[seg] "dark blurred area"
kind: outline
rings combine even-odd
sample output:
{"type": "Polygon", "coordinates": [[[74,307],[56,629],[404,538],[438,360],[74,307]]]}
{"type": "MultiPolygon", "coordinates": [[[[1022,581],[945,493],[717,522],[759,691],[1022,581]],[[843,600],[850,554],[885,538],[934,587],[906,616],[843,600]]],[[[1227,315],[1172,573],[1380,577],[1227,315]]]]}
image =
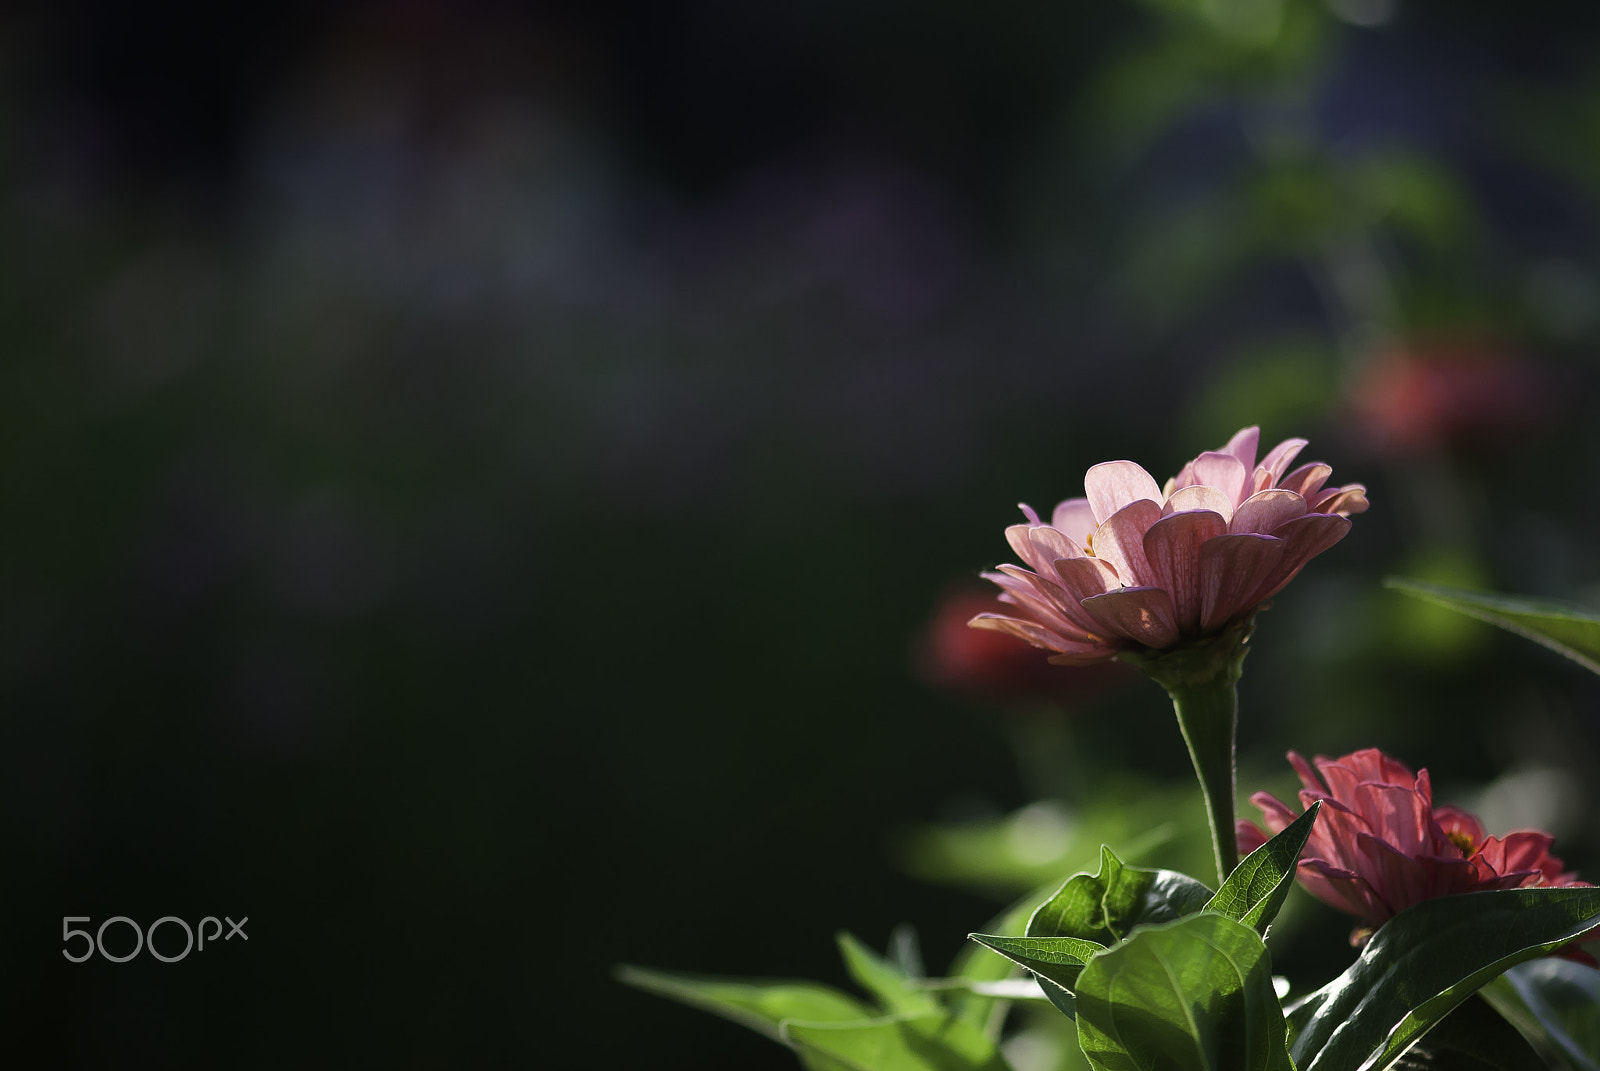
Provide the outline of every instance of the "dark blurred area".
{"type": "MultiPolygon", "coordinates": [[[[1595,351],[1600,341],[1600,10],[1588,4],[1323,0],[1167,0],[1082,5],[883,0],[768,5],[699,3],[58,4],[0,15],[0,495],[0,785],[5,837],[2,1034],[26,1066],[788,1068],[795,1058],[764,1039],[616,984],[614,964],[844,982],[832,942],[841,927],[879,948],[897,923],[912,923],[936,972],[1003,901],[897,864],[906,829],[1025,808],[1040,792],[1011,715],[928,665],[924,633],[946,591],[1001,560],[1018,499],[1048,510],[1098,460],[1132,457],[1163,478],[1246,423],[1307,439],[1341,482],[1367,482],[1374,507],[1263,616],[1242,694],[1245,770],[1288,776],[1281,753],[1384,747],[1496,822],[1545,823],[1570,866],[1599,881],[1600,688],[1574,664],[1380,588],[1387,574],[1599,604],[1595,351]],[[65,961],[60,919],[248,917],[247,934],[176,961],[65,961]]],[[[1063,688],[1077,762],[1183,783],[1188,763],[1160,693],[1140,680],[1063,688]]],[[[1325,952],[1296,939],[1308,975],[1349,954],[1333,917],[1325,952]]],[[[104,935],[120,956],[134,939],[120,922],[104,935]]]]}

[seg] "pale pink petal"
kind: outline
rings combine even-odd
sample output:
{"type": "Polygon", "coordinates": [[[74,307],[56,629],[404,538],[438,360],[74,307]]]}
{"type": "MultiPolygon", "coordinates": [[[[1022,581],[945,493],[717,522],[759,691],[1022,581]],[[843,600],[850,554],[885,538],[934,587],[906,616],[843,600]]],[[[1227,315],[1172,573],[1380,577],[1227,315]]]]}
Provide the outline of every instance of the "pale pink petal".
{"type": "Polygon", "coordinates": [[[1287,472],[1288,467],[1303,448],[1308,444],[1306,439],[1291,438],[1284,441],[1272,449],[1255,469],[1251,491],[1257,492],[1275,486],[1279,478],[1287,472]]]}
{"type": "Polygon", "coordinates": [[[1197,482],[1194,471],[1194,461],[1187,462],[1176,476],[1168,480],[1163,489],[1163,498],[1170,497],[1176,490],[1195,485],[1197,482]]]}
{"type": "Polygon", "coordinates": [[[1035,510],[1029,505],[1025,503],[1018,503],[1018,507],[1023,513],[1027,520],[1027,524],[1031,526],[1036,526],[1043,523],[1035,510]]]}
{"type": "Polygon", "coordinates": [[[1275,575],[1285,550],[1285,541],[1276,537],[1251,534],[1228,534],[1208,541],[1201,547],[1201,581],[1202,585],[1201,630],[1208,632],[1218,629],[1251,611],[1265,597],[1257,595],[1275,575]]]}
{"type": "Polygon", "coordinates": [[[1258,597],[1258,602],[1272,597],[1284,588],[1298,573],[1309,560],[1339,542],[1350,530],[1351,522],[1345,517],[1316,513],[1285,523],[1273,534],[1284,542],[1285,547],[1278,570],[1258,597]]]}
{"type": "Polygon", "coordinates": [[[1087,546],[1089,536],[1096,526],[1093,510],[1087,499],[1081,497],[1064,500],[1055,507],[1050,525],[1060,531],[1080,547],[1087,546]]]}
{"type": "Polygon", "coordinates": [[[1257,792],[1250,797],[1250,802],[1261,810],[1268,829],[1275,834],[1281,832],[1291,824],[1299,815],[1271,794],[1264,792],[1257,792]]]}
{"type": "Polygon", "coordinates": [[[1082,607],[1083,600],[1117,588],[1121,585],[1114,569],[1098,558],[1084,557],[1073,559],[1060,559],[1052,565],[1067,594],[1067,598],[1061,608],[1062,614],[1088,633],[1097,634],[1103,631],[1101,624],[1082,607]]]}
{"type": "Polygon", "coordinates": [[[1202,485],[1192,485],[1177,489],[1169,496],[1163,509],[1166,514],[1192,510],[1209,510],[1218,514],[1225,522],[1231,518],[1235,503],[1221,491],[1213,487],[1202,485]]]}
{"type": "Polygon", "coordinates": [[[975,617],[969,623],[970,627],[1007,633],[1025,641],[1038,648],[1061,651],[1064,647],[1075,646],[1066,638],[1033,622],[986,612],[975,617]]]}
{"type": "Polygon", "coordinates": [[[1364,512],[1370,507],[1365,495],[1365,486],[1357,484],[1353,484],[1337,489],[1324,489],[1310,503],[1314,512],[1346,515],[1364,512]]]}
{"type": "Polygon", "coordinates": [[[1180,634],[1174,622],[1171,598],[1165,590],[1152,587],[1129,587],[1084,600],[1083,607],[1113,635],[1125,637],[1148,647],[1165,648],[1177,642],[1180,634]]]}
{"type": "MultiPolygon", "coordinates": [[[[1298,752],[1291,750],[1287,752],[1287,758],[1301,780],[1304,787],[1326,794],[1327,788],[1313,764],[1309,762],[1298,752]]],[[[1317,762],[1323,761],[1324,756],[1315,756],[1317,762]]]]}
{"type": "Polygon", "coordinates": [[[1156,581],[1145,556],[1144,535],[1160,518],[1160,506],[1151,500],[1139,499],[1121,508],[1100,524],[1091,539],[1094,556],[1112,565],[1121,581],[1121,586],[1132,587],[1152,586],[1156,581]]]}
{"type": "Polygon", "coordinates": [[[1294,491],[1310,502],[1332,475],[1332,468],[1324,463],[1314,462],[1300,467],[1279,480],[1277,485],[1282,489],[1294,491]]]}
{"type": "Polygon", "coordinates": [[[1199,630],[1201,611],[1201,546],[1208,540],[1224,534],[1228,528],[1222,517],[1210,510],[1194,510],[1174,513],[1160,519],[1149,528],[1143,539],[1144,555],[1156,586],[1166,589],[1172,597],[1177,627],[1186,634],[1199,630]]]}
{"type": "Polygon", "coordinates": [[[1131,461],[1112,461],[1098,464],[1089,469],[1085,477],[1085,490],[1096,522],[1102,524],[1117,511],[1138,500],[1146,499],[1159,506],[1162,498],[1159,487],[1154,479],[1145,469],[1131,461]]]}
{"type": "Polygon", "coordinates": [[[983,573],[984,577],[1003,589],[1002,599],[1022,609],[1029,618],[1048,628],[1071,638],[1087,640],[1093,623],[1082,612],[1076,600],[1071,599],[1060,585],[1048,579],[1009,565],[1000,565],[998,573],[983,573]]]}
{"type": "Polygon", "coordinates": [[[1260,434],[1258,425],[1240,429],[1219,452],[1233,455],[1239,460],[1244,470],[1248,473],[1254,468],[1259,445],[1260,434]]]}
{"type": "Polygon", "coordinates": [[[1006,527],[1005,534],[1008,543],[1022,561],[1037,572],[1041,570],[1042,560],[1029,535],[1033,527],[1025,523],[1006,527]]]}
{"type": "Polygon", "coordinates": [[[1279,489],[1268,489],[1256,493],[1241,503],[1228,524],[1228,532],[1271,534],[1284,523],[1305,515],[1306,511],[1305,499],[1293,492],[1279,489]]]}
{"type": "Polygon", "coordinates": [[[1085,557],[1073,559],[1062,559],[1053,563],[1053,568],[1071,597],[1079,601],[1123,586],[1114,569],[1107,563],[1097,557],[1085,557]]]}
{"type": "MultiPolygon", "coordinates": [[[[1029,529],[1028,536],[1035,548],[1041,562],[1053,562],[1058,559],[1084,556],[1085,552],[1081,544],[1076,543],[1057,529],[1047,526],[1040,526],[1029,529]]],[[[1046,575],[1049,570],[1045,567],[1035,570],[1046,575]]]]}
{"type": "Polygon", "coordinates": [[[1200,455],[1193,462],[1196,481],[1200,484],[1215,487],[1224,494],[1233,505],[1237,506],[1244,498],[1249,471],[1233,453],[1208,452],[1200,455]]]}

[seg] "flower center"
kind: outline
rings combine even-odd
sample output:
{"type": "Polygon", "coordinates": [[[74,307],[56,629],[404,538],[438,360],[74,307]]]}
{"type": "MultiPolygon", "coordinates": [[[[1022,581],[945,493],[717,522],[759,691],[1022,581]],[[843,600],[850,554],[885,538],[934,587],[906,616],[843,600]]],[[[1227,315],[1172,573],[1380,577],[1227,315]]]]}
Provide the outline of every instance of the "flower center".
{"type": "Polygon", "coordinates": [[[1470,857],[1476,848],[1468,834],[1458,830],[1446,833],[1447,838],[1461,850],[1464,857],[1470,857]]]}

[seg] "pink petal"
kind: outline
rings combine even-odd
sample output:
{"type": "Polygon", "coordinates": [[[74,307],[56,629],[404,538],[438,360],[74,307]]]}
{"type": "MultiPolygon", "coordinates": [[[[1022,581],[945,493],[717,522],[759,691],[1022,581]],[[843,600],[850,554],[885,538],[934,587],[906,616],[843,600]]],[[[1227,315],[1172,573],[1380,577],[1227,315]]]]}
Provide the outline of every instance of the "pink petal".
{"type": "Polygon", "coordinates": [[[1071,638],[1087,640],[1089,628],[1073,618],[1085,618],[1075,600],[1071,599],[1060,585],[1048,579],[1009,565],[1000,565],[998,573],[982,574],[1006,592],[1002,598],[1023,610],[1027,616],[1043,626],[1071,638]],[[1075,613],[1065,613],[1069,609],[1075,613]]]}
{"type": "Polygon", "coordinates": [[[1028,503],[1017,503],[1018,507],[1022,512],[1026,519],[1026,523],[1031,526],[1036,526],[1043,523],[1035,510],[1028,503]]]}
{"type": "Polygon", "coordinates": [[[1079,497],[1062,501],[1054,509],[1051,522],[1051,526],[1060,531],[1080,547],[1086,546],[1090,535],[1096,526],[1096,522],[1093,511],[1087,499],[1079,497]]]}
{"type": "Polygon", "coordinates": [[[1083,557],[1072,559],[1062,559],[1053,563],[1053,567],[1070,596],[1078,601],[1113,590],[1121,586],[1115,570],[1107,563],[1095,557],[1083,557]]]}
{"type": "Polygon", "coordinates": [[[1285,440],[1272,449],[1255,469],[1252,490],[1259,491],[1275,486],[1279,478],[1286,473],[1288,466],[1307,444],[1307,440],[1295,438],[1285,440]]]}
{"type": "Polygon", "coordinates": [[[1114,566],[1123,587],[1152,586],[1156,581],[1147,562],[1144,547],[1145,533],[1161,518],[1159,503],[1146,499],[1139,499],[1121,508],[1100,524],[1091,539],[1094,556],[1114,566]]]}
{"type": "Polygon", "coordinates": [[[1253,469],[1259,445],[1259,426],[1250,426],[1238,431],[1219,452],[1234,455],[1247,473],[1253,469]]]}
{"type": "Polygon", "coordinates": [[[1298,493],[1309,502],[1323,486],[1332,473],[1331,467],[1323,463],[1317,462],[1302,466],[1277,481],[1280,488],[1298,493]]]}
{"type": "Polygon", "coordinates": [[[1285,548],[1277,571],[1257,600],[1263,601],[1277,594],[1292,580],[1309,560],[1339,542],[1350,530],[1351,522],[1346,518],[1327,514],[1313,513],[1279,526],[1274,536],[1284,541],[1285,548]]]}
{"type": "Polygon", "coordinates": [[[1316,858],[1302,858],[1297,874],[1298,879],[1308,892],[1336,909],[1355,916],[1369,923],[1378,924],[1394,914],[1366,880],[1357,874],[1316,858]]]}
{"type": "Polygon", "coordinates": [[[1144,554],[1155,585],[1166,589],[1172,597],[1177,627],[1185,634],[1199,631],[1201,609],[1201,546],[1208,540],[1224,534],[1228,528],[1222,517],[1209,509],[1173,513],[1160,519],[1147,530],[1143,539],[1144,554]]]}
{"type": "Polygon", "coordinates": [[[1098,464],[1089,469],[1085,477],[1085,489],[1096,523],[1103,523],[1119,510],[1140,499],[1147,499],[1159,506],[1161,499],[1160,489],[1151,475],[1140,466],[1130,461],[1112,461],[1098,464]]]}
{"type": "Polygon", "coordinates": [[[1084,600],[1083,607],[1110,632],[1153,648],[1165,648],[1177,642],[1179,634],[1174,621],[1171,597],[1165,590],[1152,587],[1129,587],[1084,600]]]}
{"type": "Polygon", "coordinates": [[[1042,649],[1059,650],[1073,645],[1069,640],[1033,622],[986,612],[975,617],[969,623],[970,627],[1002,632],[1012,635],[1042,649]]]}
{"type": "Polygon", "coordinates": [[[1169,497],[1176,490],[1195,485],[1197,483],[1194,470],[1194,461],[1186,463],[1176,476],[1169,480],[1163,489],[1164,497],[1169,497]]]}
{"type": "MultiPolygon", "coordinates": [[[[1004,589],[1012,602],[1027,611],[1042,624],[1070,637],[1087,641],[1099,628],[1098,623],[1082,610],[1080,598],[1046,577],[1023,572],[1012,566],[1000,565],[1000,574],[986,573],[982,575],[1004,589]]],[[[1052,569],[1051,575],[1059,575],[1052,569]]]]}
{"type": "Polygon", "coordinates": [[[1469,813],[1451,806],[1442,806],[1434,810],[1433,817],[1442,834],[1450,844],[1455,844],[1456,837],[1464,841],[1475,849],[1485,845],[1485,831],[1480,821],[1469,813]]]}
{"type": "Polygon", "coordinates": [[[1358,484],[1352,484],[1340,489],[1324,490],[1312,502],[1312,508],[1315,512],[1345,515],[1364,512],[1370,507],[1365,495],[1365,486],[1358,484]]]}
{"type": "Polygon", "coordinates": [[[1269,837],[1260,827],[1245,819],[1237,819],[1235,827],[1236,847],[1240,857],[1246,856],[1267,842],[1269,837]]]}
{"type": "Polygon", "coordinates": [[[1193,463],[1196,481],[1200,484],[1218,488],[1235,506],[1243,500],[1249,471],[1233,453],[1209,452],[1199,455],[1193,463]]]}
{"type": "Polygon", "coordinates": [[[1247,613],[1265,597],[1258,594],[1274,576],[1285,551],[1285,541],[1276,537],[1251,534],[1229,534],[1209,540],[1201,547],[1201,571],[1202,589],[1201,630],[1210,632],[1247,613]]]}
{"type": "MultiPolygon", "coordinates": [[[[1055,528],[1047,526],[1029,528],[1028,538],[1036,549],[1039,561],[1053,563],[1056,559],[1085,556],[1083,548],[1055,528]]],[[[1043,574],[1048,573],[1048,568],[1035,570],[1043,574]]]]}
{"type": "Polygon", "coordinates": [[[1305,515],[1306,511],[1306,501],[1296,493],[1279,489],[1269,489],[1258,492],[1241,503],[1229,523],[1228,530],[1232,533],[1250,533],[1271,534],[1284,523],[1305,515]]]}
{"type": "Polygon", "coordinates": [[[1234,510],[1234,502],[1221,491],[1213,487],[1202,485],[1192,485],[1177,489],[1169,496],[1163,510],[1168,514],[1185,511],[1204,509],[1217,513],[1224,521],[1230,520],[1234,510]]]}
{"type": "Polygon", "coordinates": [[[1103,627],[1098,620],[1082,607],[1083,600],[1105,593],[1120,586],[1115,570],[1097,558],[1060,559],[1053,564],[1054,572],[1060,579],[1068,597],[1061,608],[1062,613],[1087,633],[1096,635],[1103,632],[1103,627]]]}
{"type": "Polygon", "coordinates": [[[1268,829],[1275,834],[1288,827],[1299,815],[1268,792],[1256,792],[1249,797],[1251,803],[1261,810],[1268,829]]]}

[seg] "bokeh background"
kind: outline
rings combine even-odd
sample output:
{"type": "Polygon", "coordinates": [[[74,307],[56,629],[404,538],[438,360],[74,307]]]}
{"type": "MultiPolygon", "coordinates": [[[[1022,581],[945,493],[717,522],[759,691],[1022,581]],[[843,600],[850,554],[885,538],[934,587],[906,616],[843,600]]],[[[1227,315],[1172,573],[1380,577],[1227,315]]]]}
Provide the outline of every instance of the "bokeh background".
{"type": "MultiPolygon", "coordinates": [[[[1141,861],[1196,866],[1186,759],[1160,692],[1141,680],[1029,669],[947,631],[1025,500],[1042,508],[1078,492],[1088,464],[1133,457],[1162,477],[1251,422],[1370,486],[1373,509],[1264,614],[1243,688],[1243,788],[1286,788],[1285,748],[1339,753],[1374,744],[1431,770],[1442,797],[1479,807],[1493,828],[1543,823],[1579,871],[1600,874],[1600,689],[1576,665],[1382,589],[1389,573],[1599,604],[1595,351],[1600,339],[1600,9],[1577,0],[1130,0],[1097,4],[880,0],[773,5],[726,2],[115,4],[74,0],[0,15],[0,832],[0,1035],[27,1066],[787,1068],[794,1057],[752,1033],[616,984],[615,964],[845,981],[832,944],[840,927],[881,948],[897,924],[913,924],[934,973],[1014,894],[1091,861],[1106,822],[1141,861]],[[60,918],[249,916],[248,934],[172,964],[63,961],[60,918]]],[[[1343,920],[1302,904],[1279,949],[1291,979],[1326,974],[1348,959],[1343,920]]]]}

